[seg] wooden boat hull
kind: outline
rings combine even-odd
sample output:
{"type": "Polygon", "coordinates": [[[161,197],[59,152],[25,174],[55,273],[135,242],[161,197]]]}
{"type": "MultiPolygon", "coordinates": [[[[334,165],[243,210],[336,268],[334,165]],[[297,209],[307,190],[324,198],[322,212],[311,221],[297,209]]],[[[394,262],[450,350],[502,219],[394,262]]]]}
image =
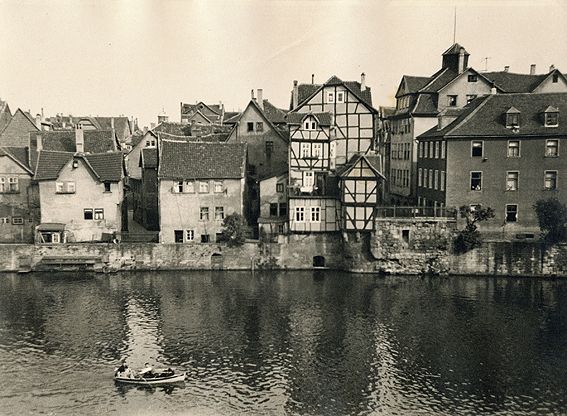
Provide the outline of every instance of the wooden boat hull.
{"type": "Polygon", "coordinates": [[[185,381],[186,376],[185,372],[180,374],[176,374],[171,376],[165,377],[144,378],[139,376],[132,378],[113,377],[116,382],[127,384],[146,385],[159,385],[177,383],[185,381]]]}

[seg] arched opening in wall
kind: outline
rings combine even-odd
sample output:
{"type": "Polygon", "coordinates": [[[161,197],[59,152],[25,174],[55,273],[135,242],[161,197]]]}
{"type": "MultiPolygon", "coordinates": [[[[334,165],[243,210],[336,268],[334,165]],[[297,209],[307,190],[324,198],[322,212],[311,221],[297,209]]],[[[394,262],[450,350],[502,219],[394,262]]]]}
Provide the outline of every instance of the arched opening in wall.
{"type": "Polygon", "coordinates": [[[316,268],[321,268],[325,267],[325,257],[321,256],[314,256],[313,259],[313,267],[316,268]]]}
{"type": "Polygon", "coordinates": [[[211,257],[211,268],[214,270],[219,270],[223,269],[223,258],[222,254],[218,253],[213,253],[211,257]]]}

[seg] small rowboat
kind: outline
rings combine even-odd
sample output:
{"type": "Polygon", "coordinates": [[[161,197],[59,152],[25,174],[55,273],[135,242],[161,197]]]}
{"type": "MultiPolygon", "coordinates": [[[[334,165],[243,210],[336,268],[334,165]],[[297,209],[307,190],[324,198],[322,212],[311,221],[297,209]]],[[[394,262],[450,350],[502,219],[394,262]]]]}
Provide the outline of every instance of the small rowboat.
{"type": "Polygon", "coordinates": [[[159,372],[159,371],[149,375],[144,375],[136,374],[131,377],[123,377],[115,376],[114,379],[117,382],[126,384],[147,385],[161,385],[166,384],[179,383],[184,381],[186,377],[186,373],[176,374],[172,372],[159,372]]]}

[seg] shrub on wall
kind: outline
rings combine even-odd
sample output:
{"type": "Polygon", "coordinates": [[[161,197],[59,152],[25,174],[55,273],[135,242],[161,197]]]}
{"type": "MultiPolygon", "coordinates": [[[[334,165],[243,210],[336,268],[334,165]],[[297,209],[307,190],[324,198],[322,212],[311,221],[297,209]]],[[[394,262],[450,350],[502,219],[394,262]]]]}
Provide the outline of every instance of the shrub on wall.
{"type": "Polygon", "coordinates": [[[245,241],[245,234],[246,224],[244,218],[239,214],[235,213],[229,215],[224,218],[223,223],[223,229],[219,237],[219,241],[225,242],[230,246],[237,246],[242,245],[245,241]]]}
{"type": "Polygon", "coordinates": [[[551,198],[547,199],[539,199],[533,206],[537,215],[540,229],[544,240],[551,243],[555,243],[567,240],[567,229],[566,225],[567,219],[567,207],[556,198],[551,198]]]}
{"type": "Polygon", "coordinates": [[[461,206],[459,210],[461,217],[465,218],[466,222],[465,228],[459,232],[454,241],[454,248],[457,253],[464,253],[478,247],[482,244],[482,238],[477,226],[479,222],[485,221],[495,216],[493,208],[487,207],[481,207],[461,206]]]}

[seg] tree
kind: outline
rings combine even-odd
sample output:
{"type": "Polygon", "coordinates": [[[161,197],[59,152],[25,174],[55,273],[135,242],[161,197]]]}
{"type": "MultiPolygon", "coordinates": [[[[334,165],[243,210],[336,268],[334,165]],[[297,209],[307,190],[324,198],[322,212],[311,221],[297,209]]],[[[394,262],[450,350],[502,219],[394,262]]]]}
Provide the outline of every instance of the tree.
{"type": "Polygon", "coordinates": [[[225,217],[223,221],[223,229],[220,236],[219,241],[224,241],[230,246],[237,246],[242,245],[245,241],[245,234],[246,224],[244,218],[240,214],[234,213],[225,217]]]}
{"type": "Polygon", "coordinates": [[[466,225],[464,229],[460,231],[454,241],[454,247],[456,252],[460,253],[464,253],[472,249],[479,247],[482,243],[482,238],[477,226],[478,223],[485,221],[495,216],[493,208],[487,207],[473,206],[473,207],[464,205],[459,208],[459,213],[466,221],[466,225]]]}
{"type": "Polygon", "coordinates": [[[556,198],[551,198],[547,199],[539,199],[533,206],[538,218],[539,225],[544,240],[551,243],[555,243],[567,240],[567,229],[566,225],[567,221],[567,207],[556,198]]]}

